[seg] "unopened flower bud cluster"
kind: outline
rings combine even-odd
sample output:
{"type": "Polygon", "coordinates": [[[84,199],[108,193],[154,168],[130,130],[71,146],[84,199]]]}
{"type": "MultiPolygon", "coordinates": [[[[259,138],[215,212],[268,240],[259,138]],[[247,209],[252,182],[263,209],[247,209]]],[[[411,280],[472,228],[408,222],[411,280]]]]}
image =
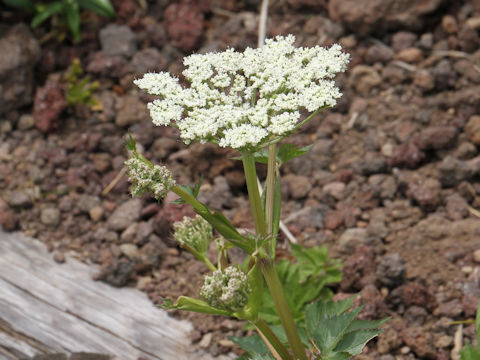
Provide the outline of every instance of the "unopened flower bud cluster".
{"type": "Polygon", "coordinates": [[[200,292],[200,294],[208,304],[216,308],[231,311],[237,311],[243,309],[247,302],[251,290],[249,285],[247,276],[238,268],[233,266],[227,268],[223,271],[219,270],[215,271],[211,276],[206,276],[204,284],[200,292]]]}
{"type": "Polygon", "coordinates": [[[213,230],[211,225],[204,219],[197,214],[195,218],[185,217],[181,221],[174,223],[173,227],[174,229],[174,239],[180,243],[188,245],[200,253],[204,253],[208,250],[208,246],[212,239],[213,235],[213,230]]]}
{"type": "Polygon", "coordinates": [[[158,165],[152,165],[136,157],[133,157],[124,162],[129,169],[129,180],[131,183],[131,191],[133,196],[139,196],[146,192],[151,192],[156,199],[159,200],[165,197],[167,193],[175,184],[172,174],[166,167],[158,165]]]}
{"type": "Polygon", "coordinates": [[[345,71],[349,60],[349,54],[342,53],[340,45],[334,45],[328,49],[317,46],[310,48],[294,48],[295,36],[289,35],[285,37],[280,36],[266,41],[265,46],[256,49],[248,48],[242,53],[230,49],[219,53],[195,54],[185,58],[183,75],[190,83],[190,88],[183,88],[179,83],[178,79],[165,72],[145,74],[141,79],[135,80],[135,84],[149,93],[162,97],[148,104],[151,116],[155,125],[169,125],[173,120],[180,131],[181,138],[187,143],[194,141],[218,143],[221,147],[228,147],[237,149],[254,148],[271,139],[285,136],[298,125],[302,110],[313,112],[320,108],[334,106],[341,94],[332,79],[337,73],[345,71]]]}

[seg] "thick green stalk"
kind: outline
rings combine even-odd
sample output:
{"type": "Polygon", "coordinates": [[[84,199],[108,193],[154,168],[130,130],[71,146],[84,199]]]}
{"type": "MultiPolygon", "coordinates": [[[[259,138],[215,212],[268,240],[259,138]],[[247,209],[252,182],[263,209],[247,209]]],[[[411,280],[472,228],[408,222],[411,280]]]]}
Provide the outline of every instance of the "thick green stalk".
{"type": "Polygon", "coordinates": [[[295,359],[296,360],[307,360],[306,352],[298,333],[285,296],[283,290],[280,280],[274,266],[273,262],[268,259],[261,259],[261,269],[275,304],[276,309],[280,318],[295,359]]]}
{"type": "Polygon", "coordinates": [[[286,348],[281,342],[268,325],[263,319],[259,319],[259,320],[253,323],[257,330],[264,340],[269,348],[273,353],[272,348],[277,353],[274,356],[283,360],[290,360],[291,356],[286,348]]]}
{"type": "Polygon", "coordinates": [[[261,201],[261,199],[257,183],[257,178],[255,164],[255,159],[252,153],[242,153],[242,158],[247,186],[251,207],[252,215],[254,219],[256,232],[259,236],[266,237],[268,233],[261,201]]]}
{"type": "Polygon", "coordinates": [[[269,150],[267,170],[266,189],[266,215],[268,226],[268,232],[272,234],[273,228],[273,217],[274,195],[274,189],[276,173],[276,159],[277,153],[275,144],[269,146],[269,150]]]}
{"type": "MultiPolygon", "coordinates": [[[[273,236],[273,220],[274,202],[275,184],[277,161],[277,153],[276,144],[274,144],[269,146],[269,150],[267,170],[266,189],[266,214],[268,230],[268,233],[273,236]]],[[[273,257],[275,257],[276,243],[276,238],[272,238],[271,243],[271,253],[273,257]]]]}

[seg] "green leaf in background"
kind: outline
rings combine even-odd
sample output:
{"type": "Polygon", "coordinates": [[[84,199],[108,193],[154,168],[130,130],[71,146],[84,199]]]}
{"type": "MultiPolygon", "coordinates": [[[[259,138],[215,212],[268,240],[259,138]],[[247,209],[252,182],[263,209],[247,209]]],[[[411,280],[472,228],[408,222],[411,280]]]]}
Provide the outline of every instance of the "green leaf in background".
{"type": "Polygon", "coordinates": [[[350,312],[337,315],[331,317],[327,316],[323,317],[322,321],[313,329],[309,329],[310,336],[312,337],[316,344],[323,354],[327,354],[333,352],[335,347],[338,345],[347,332],[349,327],[353,321],[360,312],[362,308],[358,308],[350,312]]]}
{"type": "Polygon", "coordinates": [[[77,0],[64,0],[65,7],[66,17],[67,24],[74,37],[75,41],[80,39],[80,20],[79,5],[77,0]]]}
{"type": "Polygon", "coordinates": [[[29,0],[3,0],[3,3],[7,5],[8,6],[14,7],[22,9],[26,11],[31,11],[31,12],[35,11],[35,6],[33,2],[29,0]]]}
{"type": "Polygon", "coordinates": [[[460,353],[461,357],[461,360],[479,360],[480,358],[480,349],[478,348],[473,347],[471,344],[466,344],[464,348],[462,349],[460,353]]]}
{"type": "MultiPolygon", "coordinates": [[[[183,190],[192,196],[196,199],[198,196],[200,189],[201,186],[203,182],[204,178],[203,174],[202,174],[199,180],[194,186],[193,188],[189,186],[179,185],[183,190]]],[[[171,202],[174,204],[183,204],[186,202],[181,198],[171,202]]]]}
{"type": "Polygon", "coordinates": [[[41,5],[37,6],[37,13],[33,19],[32,18],[31,26],[34,28],[38,26],[45,21],[50,17],[63,11],[65,3],[58,1],[56,2],[50,3],[46,5],[41,5]]]}
{"type": "Polygon", "coordinates": [[[366,343],[375,337],[380,333],[378,327],[388,320],[367,321],[355,319],[363,308],[361,307],[352,310],[354,296],[345,300],[336,302],[330,301],[322,303],[318,302],[311,305],[307,308],[306,315],[306,319],[307,331],[314,343],[316,348],[321,351],[321,360],[348,359],[352,356],[360,354],[366,343]]]}
{"type": "MultiPolygon", "coordinates": [[[[283,144],[279,146],[277,154],[277,160],[280,165],[292,159],[300,156],[305,154],[312,148],[313,144],[304,147],[300,147],[294,144],[290,144],[286,143],[288,144],[283,144]]],[[[261,163],[268,164],[268,150],[265,148],[257,151],[253,154],[256,162],[261,163]]],[[[231,159],[241,160],[241,157],[235,157],[231,159]]]]}
{"type": "Polygon", "coordinates": [[[317,246],[309,248],[296,244],[291,244],[292,253],[296,258],[297,263],[300,264],[301,278],[305,278],[309,276],[320,277],[325,277],[327,283],[334,283],[342,281],[342,273],[340,270],[342,266],[341,262],[335,259],[329,259],[328,254],[328,247],[325,245],[318,247],[317,246]]]}
{"type": "MultiPolygon", "coordinates": [[[[340,270],[341,264],[338,260],[328,259],[328,250],[326,246],[309,248],[298,245],[292,244],[292,252],[296,257],[296,261],[292,262],[283,260],[278,262],[275,266],[278,275],[284,289],[285,295],[290,306],[293,318],[299,327],[303,326],[305,319],[305,311],[307,307],[312,301],[319,300],[329,300],[332,296],[332,291],[326,286],[341,281],[342,275],[340,270]]],[[[276,312],[274,303],[268,288],[264,288],[262,299],[262,304],[259,312],[261,318],[271,325],[279,325],[281,322],[276,312]]],[[[351,306],[351,301],[345,304],[345,310],[351,306]]],[[[308,321],[309,315],[306,316],[308,321]]]]}
{"type": "Polygon", "coordinates": [[[351,356],[357,355],[361,353],[363,348],[367,342],[377,336],[382,331],[378,330],[360,330],[356,331],[350,332],[343,337],[338,343],[335,349],[336,352],[346,353],[351,356]]]}
{"type": "Polygon", "coordinates": [[[283,144],[279,146],[277,157],[280,164],[286,163],[287,161],[305,154],[306,153],[311,149],[313,145],[309,145],[304,147],[298,147],[297,145],[293,144],[283,144]]]}
{"type": "Polygon", "coordinates": [[[78,0],[78,3],[81,7],[94,12],[102,16],[109,17],[114,17],[115,15],[115,11],[110,1],[108,0],[78,0]]]}
{"type": "Polygon", "coordinates": [[[257,354],[264,356],[270,354],[268,347],[266,346],[264,342],[258,334],[254,334],[256,335],[245,337],[229,337],[230,340],[236,344],[250,355],[257,354]]]}

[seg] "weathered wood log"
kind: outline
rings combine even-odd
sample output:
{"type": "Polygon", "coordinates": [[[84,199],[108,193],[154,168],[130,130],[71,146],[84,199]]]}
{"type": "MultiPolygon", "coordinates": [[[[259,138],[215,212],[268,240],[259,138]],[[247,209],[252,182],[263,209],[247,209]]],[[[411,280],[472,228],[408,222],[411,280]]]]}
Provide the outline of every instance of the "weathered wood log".
{"type": "Polygon", "coordinates": [[[164,311],[154,307],[145,294],[133,288],[114,288],[104,283],[92,281],[91,277],[97,269],[67,256],[67,263],[60,265],[54,262],[42,243],[19,234],[8,234],[0,231],[0,359],[28,359],[35,355],[60,352],[69,354],[75,352],[85,351],[111,355],[113,359],[135,360],[140,357],[153,360],[188,359],[211,359],[210,355],[196,352],[192,349],[188,334],[192,328],[190,323],[173,319],[164,311]]]}

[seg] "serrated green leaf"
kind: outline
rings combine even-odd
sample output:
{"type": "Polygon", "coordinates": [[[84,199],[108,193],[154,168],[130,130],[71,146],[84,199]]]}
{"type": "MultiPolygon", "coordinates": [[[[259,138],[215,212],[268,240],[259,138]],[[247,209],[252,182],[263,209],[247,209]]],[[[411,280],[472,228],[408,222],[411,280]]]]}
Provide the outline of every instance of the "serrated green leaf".
{"type": "MultiPolygon", "coordinates": [[[[196,199],[197,198],[202,184],[204,179],[203,175],[202,174],[198,182],[192,187],[184,185],[178,185],[181,189],[196,199]]],[[[171,202],[173,204],[185,204],[186,202],[184,199],[180,198],[176,200],[171,202]]]]}
{"type": "Polygon", "coordinates": [[[244,350],[251,356],[254,354],[265,355],[270,353],[269,349],[259,335],[255,333],[255,335],[247,337],[235,337],[229,336],[228,338],[237,345],[244,350]]]}
{"type": "Polygon", "coordinates": [[[344,300],[333,302],[334,301],[321,302],[317,302],[310,305],[306,310],[306,319],[307,331],[311,334],[313,334],[316,328],[320,325],[324,318],[331,317],[342,314],[351,308],[353,305],[354,296],[344,300]]]}
{"type": "Polygon", "coordinates": [[[43,5],[37,9],[38,13],[36,15],[32,20],[31,25],[34,28],[38,26],[45,21],[50,17],[63,11],[64,9],[64,3],[59,1],[51,3],[50,3],[46,5],[43,5]]]}
{"type": "Polygon", "coordinates": [[[366,343],[378,335],[382,331],[378,330],[360,330],[358,331],[350,332],[341,338],[337,345],[334,349],[335,352],[343,352],[347,353],[352,356],[360,354],[362,350],[366,343]]]}
{"type": "Polygon", "coordinates": [[[90,10],[102,16],[108,17],[112,17],[115,16],[115,11],[110,1],[108,0],[78,0],[80,6],[85,9],[90,10]]]}
{"type": "Polygon", "coordinates": [[[328,258],[328,249],[326,245],[319,247],[313,247],[309,248],[296,244],[291,244],[293,254],[297,259],[297,261],[301,266],[302,273],[301,274],[302,279],[308,276],[315,276],[326,277],[326,282],[329,283],[340,282],[342,278],[342,273],[340,270],[342,266],[340,261],[328,258]]]}
{"type": "Polygon", "coordinates": [[[339,315],[328,316],[323,318],[320,324],[314,329],[312,338],[319,349],[324,353],[329,353],[335,348],[345,335],[347,332],[349,327],[358,314],[361,310],[361,308],[357,308],[350,312],[339,315]]]}
{"type": "Polygon", "coordinates": [[[197,198],[200,190],[200,188],[204,180],[204,177],[202,173],[199,180],[197,183],[196,183],[192,190],[194,197],[197,198]]]}
{"type": "Polygon", "coordinates": [[[293,144],[283,144],[279,146],[277,157],[280,164],[282,164],[292,159],[300,156],[308,152],[313,146],[313,145],[314,144],[303,147],[298,147],[297,145],[293,144]]]}
{"type": "Polygon", "coordinates": [[[366,320],[360,320],[356,319],[351,325],[348,331],[369,330],[376,329],[380,326],[382,325],[390,319],[390,317],[387,317],[387,318],[379,320],[370,321],[366,320]]]}

